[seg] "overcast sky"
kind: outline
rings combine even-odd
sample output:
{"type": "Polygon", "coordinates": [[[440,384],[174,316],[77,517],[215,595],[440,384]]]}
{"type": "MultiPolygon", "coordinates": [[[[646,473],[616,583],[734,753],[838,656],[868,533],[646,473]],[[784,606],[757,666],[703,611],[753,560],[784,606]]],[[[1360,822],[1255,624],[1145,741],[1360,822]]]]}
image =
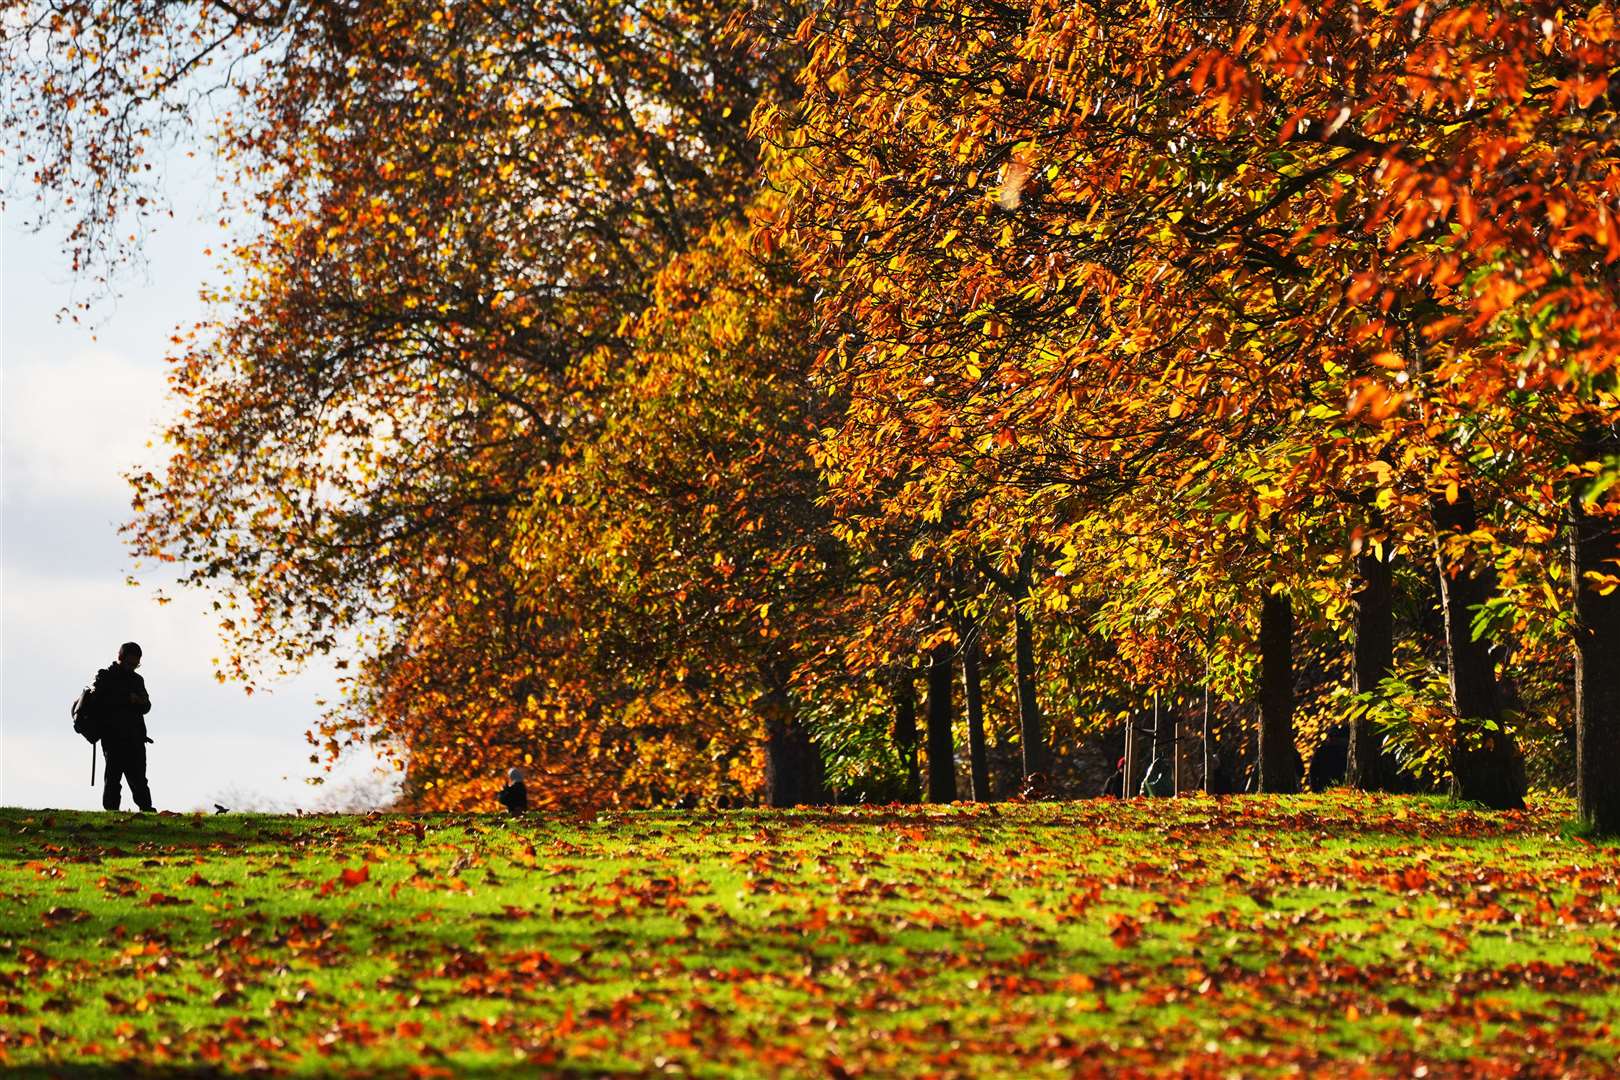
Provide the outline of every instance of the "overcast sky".
{"type": "Polygon", "coordinates": [[[175,215],[145,243],[146,267],[123,274],[118,298],[98,304],[88,326],[55,317],[85,291],[74,282],[55,234],[30,234],[21,223],[34,209],[21,199],[7,208],[0,237],[0,806],[99,808],[99,785],[90,787],[90,747],[71,730],[68,705],[98,668],[112,661],[120,641],[136,640],[145,650],[142,668],[155,707],[150,716],[149,779],[159,809],[191,810],[221,801],[235,808],[327,805],[336,793],[379,788],[369,764],[361,763],[319,789],[304,782],[314,771],[303,735],[318,712],[316,700],[334,689],[330,671],[314,671],[248,697],[239,686],[216,683],[210,659],[220,652],[206,597],[181,592],[165,607],[152,601],[154,580],[137,589],[124,584],[132,565],[116,531],[129,512],[129,490],[120,473],[136,463],[155,464],[161,456],[159,433],[173,406],[166,400],[165,357],[171,334],[199,317],[198,288],[213,269],[203,251],[223,239],[205,205],[218,202],[206,183],[194,177],[170,182],[175,215]]]}

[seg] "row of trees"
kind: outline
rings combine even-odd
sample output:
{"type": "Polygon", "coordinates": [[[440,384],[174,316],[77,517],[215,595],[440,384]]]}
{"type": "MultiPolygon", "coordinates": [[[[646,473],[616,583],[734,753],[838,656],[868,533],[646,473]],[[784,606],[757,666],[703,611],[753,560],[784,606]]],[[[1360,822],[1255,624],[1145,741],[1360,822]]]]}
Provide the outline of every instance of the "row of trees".
{"type": "Polygon", "coordinates": [[[1616,339],[1620,96],[1614,11],[1562,3],[864,3],[273,3],[8,3],[9,127],[35,159],[37,182],[73,214],[78,261],[108,266],[116,222],[147,207],[146,160],[199,94],[236,93],[218,134],[231,186],[258,225],[174,363],[181,413],[165,468],[137,476],[132,545],[219,594],[231,675],[248,679],[335,649],[355,661],[347,697],[311,735],[329,756],[365,739],[399,755],[412,799],[430,807],[476,804],[506,764],[528,763],[557,802],[920,795],[955,798],[961,740],[969,794],[1071,783],[1076,745],[1116,735],[1156,699],[1171,713],[1208,708],[1229,774],[1247,763],[1258,791],[1298,790],[1302,748],[1346,725],[1350,783],[1375,790],[1438,779],[1495,808],[1521,805],[1528,777],[1575,786],[1584,818],[1620,830],[1620,641],[1616,339]]]}

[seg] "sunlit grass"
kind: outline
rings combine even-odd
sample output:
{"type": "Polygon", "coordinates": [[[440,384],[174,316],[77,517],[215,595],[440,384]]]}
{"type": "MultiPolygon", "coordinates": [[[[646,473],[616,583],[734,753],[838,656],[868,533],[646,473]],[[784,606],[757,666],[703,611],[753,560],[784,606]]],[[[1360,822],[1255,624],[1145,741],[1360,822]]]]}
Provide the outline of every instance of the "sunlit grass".
{"type": "Polygon", "coordinates": [[[1582,1074],[1620,1067],[1620,887],[1617,852],[1560,834],[1570,806],[1545,800],[1523,815],[1491,815],[1424,800],[1336,796],[711,814],[637,813],[586,820],[468,816],[191,817],[0,811],[4,831],[0,979],[0,1054],[10,1067],[269,1070],[310,1073],[383,1070],[782,1073],[1026,1074],[1106,1066],[1248,1072],[1367,1064],[1381,1070],[1498,1068],[1582,1074]]]}

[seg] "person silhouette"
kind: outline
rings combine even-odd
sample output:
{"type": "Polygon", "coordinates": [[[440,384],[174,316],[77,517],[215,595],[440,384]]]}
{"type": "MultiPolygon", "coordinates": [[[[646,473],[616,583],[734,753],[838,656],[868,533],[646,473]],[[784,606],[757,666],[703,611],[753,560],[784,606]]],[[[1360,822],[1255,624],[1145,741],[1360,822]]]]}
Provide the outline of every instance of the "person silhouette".
{"type": "Polygon", "coordinates": [[[496,799],[511,815],[521,815],[528,810],[528,802],[524,771],[518,767],[512,767],[508,774],[508,784],[497,793],[496,799]]]}
{"type": "Polygon", "coordinates": [[[105,758],[103,800],[104,810],[113,811],[120,809],[122,781],[127,781],[134,801],[142,812],[155,812],[146,775],[146,745],[153,741],[147,735],[145,717],[152,707],[143,678],[136,671],[141,662],[142,651],[138,643],[128,642],[121,646],[115,663],[97,673],[93,687],[105,758]]]}
{"type": "Polygon", "coordinates": [[[1148,797],[1165,797],[1173,794],[1173,783],[1168,756],[1162,757],[1155,753],[1148,766],[1140,787],[1140,795],[1148,797]]]}

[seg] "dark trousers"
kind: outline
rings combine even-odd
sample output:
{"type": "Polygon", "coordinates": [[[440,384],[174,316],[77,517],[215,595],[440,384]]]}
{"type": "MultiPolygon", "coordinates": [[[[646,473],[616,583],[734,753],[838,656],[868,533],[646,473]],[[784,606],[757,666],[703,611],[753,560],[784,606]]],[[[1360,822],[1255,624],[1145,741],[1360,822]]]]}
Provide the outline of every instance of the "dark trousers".
{"type": "Polygon", "coordinates": [[[149,810],[153,806],[146,775],[146,748],[144,740],[103,740],[102,746],[105,757],[103,801],[104,810],[114,811],[119,809],[121,798],[121,780],[127,780],[136,805],[143,810],[149,810]]]}

